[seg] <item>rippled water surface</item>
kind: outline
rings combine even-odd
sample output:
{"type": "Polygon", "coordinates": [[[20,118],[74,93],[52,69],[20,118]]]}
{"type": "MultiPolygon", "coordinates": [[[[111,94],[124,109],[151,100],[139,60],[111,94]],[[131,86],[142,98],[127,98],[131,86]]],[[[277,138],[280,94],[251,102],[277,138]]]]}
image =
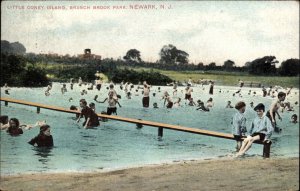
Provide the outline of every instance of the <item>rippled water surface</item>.
{"type": "MultiPolygon", "coordinates": [[[[60,172],[109,170],[113,169],[183,160],[200,159],[210,159],[225,156],[234,152],[235,141],[169,130],[164,130],[162,141],[157,138],[157,128],[145,126],[141,129],[136,129],[136,125],[123,122],[110,120],[93,129],[83,129],[81,125],[74,122],[74,115],[42,109],[40,114],[36,114],[36,108],[27,106],[9,103],[7,108],[1,101],[1,115],[18,118],[21,123],[33,124],[38,120],[45,120],[50,125],[55,147],[51,149],[40,149],[26,143],[39,133],[39,129],[24,130],[24,134],[17,137],[11,137],[5,131],[1,131],[1,174],[10,174],[40,172],[60,172]]],[[[268,108],[273,98],[263,98],[261,89],[253,87],[252,92],[256,91],[256,96],[248,95],[249,88],[242,88],[242,97],[232,95],[240,88],[236,87],[229,87],[215,86],[214,95],[208,95],[208,86],[200,87],[193,87],[193,94],[194,100],[200,99],[205,102],[211,96],[214,100],[214,106],[210,112],[196,111],[196,107],[186,106],[182,100],[182,107],[169,109],[164,108],[161,98],[162,93],[157,91],[157,86],[151,87],[150,107],[156,101],[160,109],[142,108],[142,101],[141,89],[138,96],[132,95],[131,99],[126,98],[125,93],[121,91],[117,85],[115,89],[123,97],[119,100],[122,107],[118,109],[118,115],[124,117],[154,121],[227,133],[231,133],[230,120],[236,109],[225,109],[227,101],[231,99],[232,105],[241,100],[247,103],[246,113],[248,128],[256,113],[248,105],[252,101],[256,104],[260,102],[265,104],[268,108]],[[155,92],[156,96],[151,95],[155,92]]],[[[12,88],[9,95],[5,95],[1,88],[1,96],[68,108],[72,105],[79,105],[78,99],[85,98],[90,104],[97,93],[99,96],[98,100],[103,101],[107,94],[106,86],[99,92],[95,90],[88,91],[87,95],[81,96],[79,92],[86,86],[78,87],[76,83],[71,91],[67,83],[68,91],[63,96],[60,90],[61,84],[55,83],[49,97],[44,96],[45,88],[12,88]],[[68,101],[71,96],[74,101],[68,101]]],[[[293,113],[299,113],[299,106],[294,104],[299,98],[299,89],[294,89],[288,99],[294,107],[295,111],[280,113],[283,119],[277,123],[282,129],[282,133],[272,135],[271,157],[299,157],[299,124],[293,124],[288,121],[293,113]]],[[[262,146],[255,143],[248,152],[248,156],[262,155],[262,146]]],[[[99,113],[106,110],[107,103],[96,103],[96,111],[99,113]]],[[[183,98],[184,94],[180,91],[185,87],[179,87],[178,95],[172,98],[175,100],[179,97],[183,98]]],[[[162,87],[162,90],[168,90],[172,95],[172,87],[162,87]]]]}

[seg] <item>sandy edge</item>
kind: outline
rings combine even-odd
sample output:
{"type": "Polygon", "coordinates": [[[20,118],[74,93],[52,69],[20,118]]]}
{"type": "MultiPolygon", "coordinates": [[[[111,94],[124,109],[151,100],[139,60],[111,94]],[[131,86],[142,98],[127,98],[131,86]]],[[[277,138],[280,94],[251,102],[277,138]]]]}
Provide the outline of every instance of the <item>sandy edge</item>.
{"type": "Polygon", "coordinates": [[[209,160],[189,161],[183,161],[171,163],[157,164],[102,172],[72,173],[45,173],[14,175],[1,175],[1,190],[96,190],[179,190],[248,190],[299,190],[299,158],[284,158],[264,159],[256,157],[254,158],[243,158],[241,159],[225,158],[209,160]]]}

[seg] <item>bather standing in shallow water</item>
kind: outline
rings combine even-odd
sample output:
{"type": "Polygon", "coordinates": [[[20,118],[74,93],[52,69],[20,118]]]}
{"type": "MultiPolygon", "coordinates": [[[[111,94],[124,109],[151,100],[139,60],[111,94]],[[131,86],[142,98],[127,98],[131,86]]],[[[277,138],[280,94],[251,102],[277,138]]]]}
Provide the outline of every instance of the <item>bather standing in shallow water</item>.
{"type": "Polygon", "coordinates": [[[280,116],[278,111],[286,97],[286,93],[282,92],[279,92],[277,96],[278,97],[271,105],[269,110],[267,111],[266,116],[271,120],[273,127],[275,130],[275,132],[280,132],[280,129],[275,125],[277,125],[276,122],[276,117],[275,119],[276,114],[278,115],[278,119],[281,120],[282,120],[281,116],[280,116]]]}
{"type": "Polygon", "coordinates": [[[34,146],[35,145],[37,145],[39,147],[52,147],[54,146],[53,142],[53,138],[50,132],[50,126],[45,124],[46,125],[41,126],[40,129],[40,133],[35,137],[28,142],[30,144],[34,146]]]}

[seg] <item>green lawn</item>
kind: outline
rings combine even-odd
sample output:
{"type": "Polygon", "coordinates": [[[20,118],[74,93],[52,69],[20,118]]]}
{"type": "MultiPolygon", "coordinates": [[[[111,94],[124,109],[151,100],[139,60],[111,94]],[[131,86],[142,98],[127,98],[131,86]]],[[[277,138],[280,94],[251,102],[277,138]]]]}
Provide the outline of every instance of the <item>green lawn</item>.
{"type": "MultiPolygon", "coordinates": [[[[236,86],[239,79],[245,81],[253,82],[257,82],[267,87],[272,86],[278,85],[284,87],[288,87],[292,86],[295,87],[299,87],[299,77],[291,77],[269,76],[255,76],[242,72],[237,72],[215,71],[174,71],[155,69],[138,67],[134,68],[127,67],[128,69],[132,69],[138,71],[151,71],[159,72],[170,77],[171,79],[182,82],[187,81],[190,77],[194,81],[198,81],[201,79],[206,79],[213,80],[218,85],[223,85],[236,86]]],[[[75,65],[57,64],[43,64],[39,63],[38,66],[47,70],[55,69],[60,70],[71,67],[75,67],[75,65]]],[[[124,67],[119,67],[120,69],[124,69],[124,67]]],[[[50,75],[52,74],[47,74],[50,75]]]]}
{"type": "Polygon", "coordinates": [[[295,87],[299,87],[299,77],[291,77],[269,76],[256,76],[250,75],[246,73],[240,72],[213,71],[177,71],[169,71],[156,69],[142,68],[131,68],[138,71],[144,70],[147,71],[153,70],[159,72],[170,77],[170,78],[174,80],[183,82],[186,81],[190,78],[194,81],[197,81],[201,79],[207,79],[215,81],[216,84],[221,85],[227,85],[234,86],[238,84],[238,79],[245,81],[262,83],[261,84],[267,87],[269,86],[273,86],[278,85],[284,87],[288,87],[292,86],[295,87]]]}

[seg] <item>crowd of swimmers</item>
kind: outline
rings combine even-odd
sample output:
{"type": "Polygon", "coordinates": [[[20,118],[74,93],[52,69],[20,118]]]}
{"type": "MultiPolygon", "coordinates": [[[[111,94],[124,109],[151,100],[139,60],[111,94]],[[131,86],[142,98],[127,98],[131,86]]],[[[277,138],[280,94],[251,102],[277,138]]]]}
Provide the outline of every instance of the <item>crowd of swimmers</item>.
{"type": "MultiPolygon", "coordinates": [[[[278,92],[280,88],[276,87],[267,89],[263,87],[262,92],[263,97],[268,96],[274,98],[276,93],[277,99],[273,101],[268,110],[263,103],[258,103],[255,107],[252,101],[249,106],[256,112],[257,116],[252,121],[248,132],[246,126],[246,118],[244,114],[246,107],[246,103],[242,101],[237,102],[234,107],[229,99],[224,108],[235,108],[237,111],[232,118],[232,133],[237,143],[236,146],[237,156],[242,156],[251,146],[254,141],[261,141],[265,143],[270,143],[270,138],[273,132],[280,132],[281,130],[277,125],[277,121],[282,119],[279,113],[281,107],[281,113],[285,110],[290,111],[294,111],[290,102],[286,101],[286,98],[291,92],[292,87],[285,92],[278,92]]],[[[196,110],[207,112],[214,106],[213,98],[211,97],[205,102],[199,99],[195,101],[192,95],[193,91],[193,83],[190,78],[185,88],[180,91],[184,94],[184,102],[178,95],[178,82],[175,81],[165,85],[173,86],[172,95],[171,97],[168,91],[163,91],[161,99],[163,102],[163,107],[170,109],[174,107],[180,107],[182,103],[188,106],[196,106],[196,110]],[[174,102],[172,98],[176,99],[174,102]]],[[[12,118],[8,120],[8,116],[1,116],[1,129],[6,129],[9,134],[13,136],[23,134],[23,129],[30,129],[34,127],[40,127],[40,133],[27,143],[39,146],[53,146],[53,139],[50,132],[50,126],[43,122],[38,122],[34,125],[20,125],[18,119],[12,118]]],[[[79,99],[79,108],[71,104],[70,110],[75,111],[77,124],[84,117],[83,128],[93,128],[99,126],[101,121],[107,121],[107,119],[98,117],[96,110],[95,103],[92,102],[88,104],[85,99],[79,99]]],[[[144,108],[150,108],[150,94],[152,86],[145,81],[136,86],[128,82],[121,82],[119,90],[124,91],[127,99],[131,99],[132,95],[139,95],[139,90],[142,89],[142,98],[141,103],[144,108]]],[[[115,85],[111,82],[107,88],[108,91],[107,96],[103,101],[98,100],[98,95],[95,95],[93,100],[97,103],[103,103],[107,102],[107,107],[106,111],[102,111],[101,114],[111,115],[113,114],[117,115],[117,106],[122,107],[119,101],[121,97],[115,89],[115,85]]],[[[96,78],[94,83],[85,83],[80,77],[78,80],[78,86],[87,85],[87,90],[83,88],[79,94],[83,95],[87,94],[89,90],[93,90],[93,85],[99,92],[103,86],[103,79],[98,71],[95,75],[96,78]]],[[[209,80],[209,88],[208,95],[214,95],[214,82],[209,80]]],[[[243,87],[243,81],[239,80],[240,89],[233,94],[233,96],[238,95],[242,98],[241,90],[243,87]]],[[[52,85],[48,85],[45,91],[45,96],[51,96],[52,85]]],[[[64,82],[61,87],[61,94],[65,94],[68,91],[67,86],[64,82]]],[[[298,117],[296,113],[291,116],[291,123],[298,123],[298,117]]],[[[70,88],[72,91],[76,81],[72,78],[70,81],[70,88]]],[[[161,93],[161,88],[157,86],[157,91],[153,92],[151,96],[156,97],[156,92],[161,93]]],[[[5,84],[5,94],[9,95],[10,88],[5,84]]],[[[249,90],[248,95],[256,96],[256,92],[249,90]]],[[[158,102],[153,102],[153,108],[158,109],[158,102]]],[[[73,98],[69,98],[69,102],[73,101],[73,98]]],[[[295,101],[295,106],[299,103],[295,101]]],[[[142,127],[140,123],[138,128],[142,127]]],[[[223,91],[219,90],[220,94],[223,91]]]]}

